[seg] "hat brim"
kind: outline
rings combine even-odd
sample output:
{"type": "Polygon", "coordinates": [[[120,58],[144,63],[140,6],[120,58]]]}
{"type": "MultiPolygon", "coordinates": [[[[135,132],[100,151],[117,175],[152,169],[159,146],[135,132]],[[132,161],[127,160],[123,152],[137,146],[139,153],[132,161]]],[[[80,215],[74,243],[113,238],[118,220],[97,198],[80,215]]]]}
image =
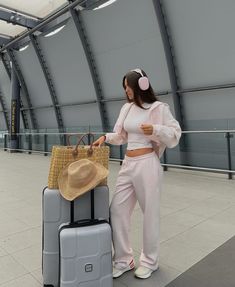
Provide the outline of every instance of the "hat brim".
{"type": "Polygon", "coordinates": [[[94,162],[93,163],[97,168],[97,173],[95,177],[84,187],[76,187],[76,188],[69,186],[68,181],[68,170],[69,164],[64,168],[62,170],[59,175],[58,180],[58,182],[60,193],[66,200],[71,201],[72,201],[93,189],[94,188],[98,185],[108,176],[109,172],[105,167],[98,163],[94,162]]]}

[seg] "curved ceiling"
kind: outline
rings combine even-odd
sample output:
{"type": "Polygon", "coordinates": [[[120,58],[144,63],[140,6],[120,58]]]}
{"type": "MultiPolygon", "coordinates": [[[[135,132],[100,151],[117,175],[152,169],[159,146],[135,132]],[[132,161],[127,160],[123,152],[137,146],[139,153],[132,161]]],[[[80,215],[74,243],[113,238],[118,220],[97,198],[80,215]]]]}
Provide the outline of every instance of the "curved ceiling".
{"type": "MultiPolygon", "coordinates": [[[[9,75],[11,69],[10,65],[13,59],[28,90],[32,107],[25,100],[26,96],[22,96],[25,114],[34,112],[39,128],[50,128],[57,129],[56,115],[60,114],[66,128],[89,125],[101,127],[101,115],[105,114],[107,126],[112,127],[119,110],[125,99],[120,81],[127,70],[139,67],[144,69],[147,73],[153,88],[163,101],[168,103],[173,111],[179,112],[187,129],[200,128],[225,128],[234,126],[234,110],[235,100],[234,95],[234,54],[235,40],[231,37],[235,21],[233,15],[235,3],[230,0],[208,0],[206,5],[203,0],[144,0],[118,0],[113,4],[103,9],[95,10],[85,5],[91,2],[99,5],[103,0],[84,0],[84,9],[78,12],[73,6],[71,10],[77,13],[67,13],[50,26],[52,30],[62,23],[65,27],[58,33],[50,37],[44,37],[46,33],[35,33],[34,37],[26,39],[19,45],[30,44],[24,51],[17,46],[13,47],[11,54],[3,47],[3,61],[0,61],[0,98],[5,100],[0,105],[0,130],[6,128],[4,122],[1,118],[5,114],[10,115],[11,99],[9,75]],[[179,103],[174,100],[175,95],[180,99],[179,103]],[[99,110],[100,105],[105,112],[99,110]]],[[[44,16],[50,14],[52,10],[58,10],[61,5],[66,5],[69,1],[34,1],[35,10],[25,3],[29,1],[0,1],[0,6],[6,4],[19,8],[21,4],[25,13],[44,16]]],[[[13,36],[26,28],[5,23],[6,30],[0,28],[0,32],[13,36]]]]}

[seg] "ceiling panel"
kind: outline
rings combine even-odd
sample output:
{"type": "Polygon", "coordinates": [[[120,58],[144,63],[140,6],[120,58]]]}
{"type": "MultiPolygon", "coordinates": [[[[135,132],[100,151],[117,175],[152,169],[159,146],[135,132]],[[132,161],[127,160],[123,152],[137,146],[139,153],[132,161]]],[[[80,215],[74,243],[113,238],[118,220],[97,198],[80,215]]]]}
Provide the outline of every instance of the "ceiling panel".
{"type": "Polygon", "coordinates": [[[11,36],[15,36],[25,30],[25,28],[20,26],[11,24],[4,21],[1,21],[0,19],[0,34],[11,36]]]}
{"type": "MultiPolygon", "coordinates": [[[[13,11],[17,10],[18,12],[25,13],[26,17],[30,17],[29,15],[38,17],[39,18],[43,18],[60,7],[61,6],[67,3],[69,3],[65,0],[33,0],[35,1],[27,0],[17,0],[19,1],[11,0],[0,0],[0,8],[2,7],[6,11],[7,8],[12,9],[13,11]]],[[[26,30],[26,28],[17,25],[13,25],[4,21],[0,20],[0,34],[10,36],[16,36],[26,30]]]]}
{"type": "Polygon", "coordinates": [[[55,10],[62,5],[66,3],[69,3],[65,0],[32,0],[34,1],[28,0],[16,0],[18,1],[12,0],[0,0],[0,6],[2,5],[14,9],[34,15],[38,17],[44,17],[46,16],[55,10]]]}

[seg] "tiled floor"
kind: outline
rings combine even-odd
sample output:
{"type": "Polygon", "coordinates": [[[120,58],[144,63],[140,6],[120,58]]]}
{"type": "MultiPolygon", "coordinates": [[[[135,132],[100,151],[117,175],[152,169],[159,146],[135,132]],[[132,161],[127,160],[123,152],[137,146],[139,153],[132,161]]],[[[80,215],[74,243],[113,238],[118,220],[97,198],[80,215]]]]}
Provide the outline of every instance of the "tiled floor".
{"type": "MultiPolygon", "coordinates": [[[[114,287],[164,286],[226,241],[235,235],[235,180],[227,180],[226,175],[222,175],[178,170],[171,170],[165,173],[164,188],[161,198],[161,236],[160,269],[153,274],[151,278],[144,281],[135,279],[131,271],[118,279],[114,280],[114,287]]],[[[50,158],[40,155],[12,154],[0,150],[0,277],[0,287],[14,287],[18,286],[31,287],[42,286],[41,267],[41,191],[46,184],[50,158]]],[[[134,212],[132,222],[131,238],[136,260],[138,260],[141,244],[142,216],[138,205],[134,212]]],[[[109,187],[112,194],[116,178],[120,165],[116,163],[110,163],[109,187]]]]}
{"type": "Polygon", "coordinates": [[[234,271],[235,259],[235,236],[234,236],[201,260],[168,284],[167,287],[215,287],[234,287],[235,277],[234,271]]]}

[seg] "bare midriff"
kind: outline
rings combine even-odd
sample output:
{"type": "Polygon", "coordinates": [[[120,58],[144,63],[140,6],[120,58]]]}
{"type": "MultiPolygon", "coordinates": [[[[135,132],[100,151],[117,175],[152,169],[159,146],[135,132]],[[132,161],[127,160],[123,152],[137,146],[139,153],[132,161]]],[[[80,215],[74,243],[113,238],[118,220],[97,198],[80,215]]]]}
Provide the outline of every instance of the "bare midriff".
{"type": "Polygon", "coordinates": [[[132,157],[138,156],[150,153],[154,151],[153,148],[142,148],[138,149],[132,150],[127,150],[126,153],[127,156],[132,157]]]}

